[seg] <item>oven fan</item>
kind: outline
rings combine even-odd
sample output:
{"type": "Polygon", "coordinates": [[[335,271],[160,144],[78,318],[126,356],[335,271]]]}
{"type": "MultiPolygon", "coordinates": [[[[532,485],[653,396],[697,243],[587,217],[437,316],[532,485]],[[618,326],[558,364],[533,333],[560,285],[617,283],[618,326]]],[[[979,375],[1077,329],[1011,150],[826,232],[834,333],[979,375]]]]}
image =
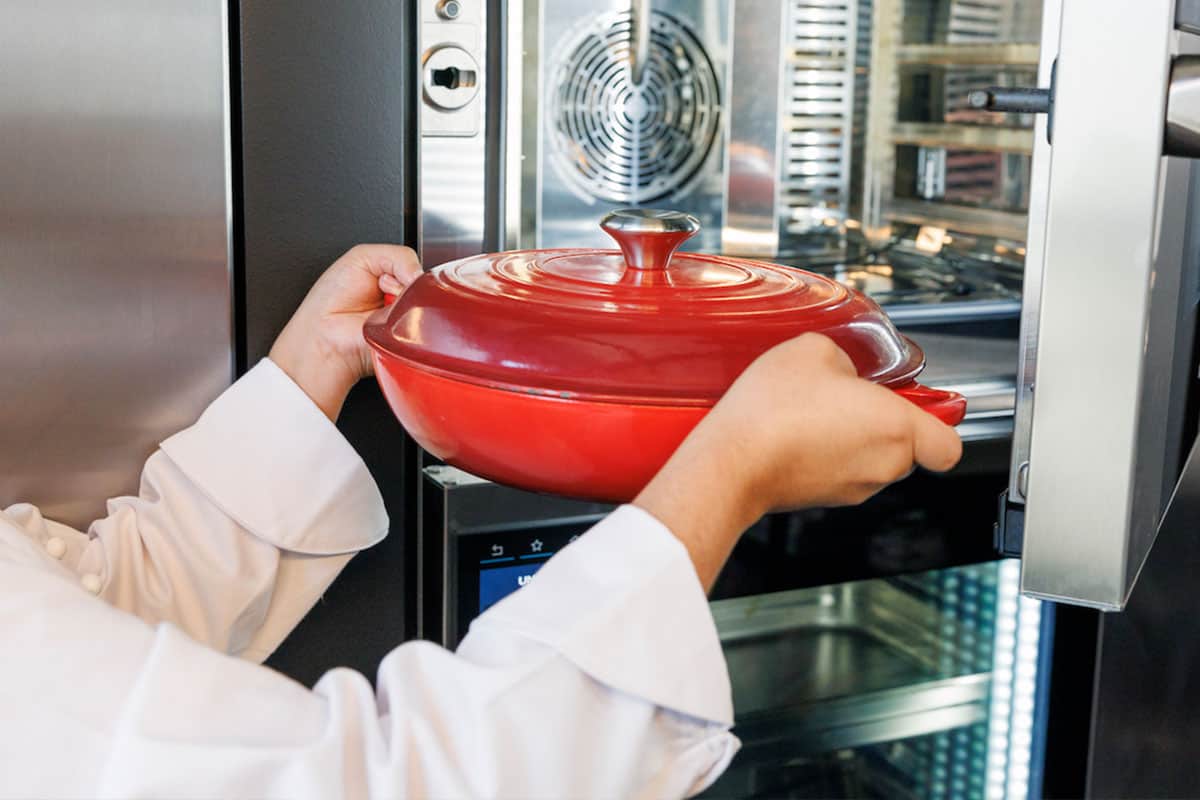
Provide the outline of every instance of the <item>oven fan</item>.
{"type": "Polygon", "coordinates": [[[569,39],[552,75],[548,114],[550,160],[566,182],[587,197],[627,204],[647,203],[683,193],[701,172],[719,135],[720,93],[715,71],[702,44],[684,23],[661,11],[651,11],[649,52],[641,85],[636,87],[631,79],[632,20],[629,12],[607,14],[589,21],[577,35],[569,39]]]}

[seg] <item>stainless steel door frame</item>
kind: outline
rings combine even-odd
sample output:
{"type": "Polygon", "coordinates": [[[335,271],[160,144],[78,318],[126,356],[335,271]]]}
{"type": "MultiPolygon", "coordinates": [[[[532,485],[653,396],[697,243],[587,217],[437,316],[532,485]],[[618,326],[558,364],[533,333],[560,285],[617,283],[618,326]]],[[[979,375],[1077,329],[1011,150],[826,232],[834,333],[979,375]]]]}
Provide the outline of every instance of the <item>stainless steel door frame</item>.
{"type": "Polygon", "coordinates": [[[230,383],[234,369],[231,281],[231,174],[227,3],[222,0],[115,0],[111,2],[18,0],[5,4],[0,37],[0,169],[0,483],[0,506],[20,501],[38,502],[48,516],[81,525],[103,513],[106,498],[135,491],[141,464],[163,438],[193,422],[202,408],[230,383]]]}
{"type": "MultiPolygon", "coordinates": [[[[1122,609],[1151,545],[1174,477],[1171,398],[1178,391],[1176,346],[1191,163],[1162,156],[1165,110],[1172,57],[1193,47],[1192,37],[1175,32],[1175,0],[1145,0],[1134,7],[1121,0],[1065,0],[1058,33],[1055,117],[1043,216],[1031,214],[1031,249],[1041,240],[1041,253],[1032,253],[1023,340],[1023,384],[1018,403],[1018,435],[1028,434],[1028,464],[1016,463],[1013,474],[1015,497],[1025,496],[1022,590],[1030,595],[1111,610],[1122,609]]],[[[1043,49],[1056,50],[1048,39],[1043,49]]]]}

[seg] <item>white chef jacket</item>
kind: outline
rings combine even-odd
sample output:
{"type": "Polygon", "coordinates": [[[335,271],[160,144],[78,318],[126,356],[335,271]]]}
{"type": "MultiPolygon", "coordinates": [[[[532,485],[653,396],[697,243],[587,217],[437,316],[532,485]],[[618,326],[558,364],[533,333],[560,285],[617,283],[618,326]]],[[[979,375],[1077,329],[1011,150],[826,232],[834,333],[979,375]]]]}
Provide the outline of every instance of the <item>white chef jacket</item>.
{"type": "Polygon", "coordinates": [[[381,498],[362,461],[302,391],[270,361],[263,361],[214,402],[194,426],[166,440],[145,466],[138,496],[110,500],[107,516],[83,533],[46,519],[31,505],[14,505],[0,513],[0,797],[149,797],[224,798],[677,797],[699,791],[719,775],[736,750],[728,675],[702,589],[682,545],[653,517],[631,505],[619,509],[545,564],[528,585],[482,614],[455,654],[423,641],[398,646],[380,664],[376,691],[362,675],[342,668],[327,673],[312,691],[259,664],[306,613],[354,553],[379,541],[388,529],[381,498]]]}

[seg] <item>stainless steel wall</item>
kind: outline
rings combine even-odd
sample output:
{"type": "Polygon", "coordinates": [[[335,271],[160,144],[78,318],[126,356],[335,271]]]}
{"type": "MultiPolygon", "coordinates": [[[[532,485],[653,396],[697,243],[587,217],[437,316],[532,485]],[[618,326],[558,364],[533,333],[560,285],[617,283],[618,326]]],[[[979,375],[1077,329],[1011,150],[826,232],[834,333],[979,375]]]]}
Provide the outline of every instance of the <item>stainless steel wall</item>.
{"type": "Polygon", "coordinates": [[[135,490],[140,465],[161,439],[192,422],[200,410],[230,382],[233,373],[230,250],[226,2],[220,0],[9,0],[0,3],[0,340],[0,506],[23,500],[38,502],[52,517],[81,524],[100,514],[106,497],[135,490]]]}

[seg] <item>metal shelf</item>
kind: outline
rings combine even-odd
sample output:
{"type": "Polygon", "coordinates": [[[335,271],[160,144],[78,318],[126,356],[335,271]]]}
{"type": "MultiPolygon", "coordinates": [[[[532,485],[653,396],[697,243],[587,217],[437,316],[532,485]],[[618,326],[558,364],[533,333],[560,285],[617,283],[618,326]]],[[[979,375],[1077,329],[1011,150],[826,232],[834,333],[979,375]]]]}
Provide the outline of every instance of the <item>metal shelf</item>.
{"type": "Polygon", "coordinates": [[[902,64],[1005,66],[1026,66],[1037,68],[1040,56],[1040,45],[1017,43],[987,43],[983,44],[909,44],[896,46],[897,61],[902,64]]]}
{"type": "Polygon", "coordinates": [[[889,219],[908,223],[940,227],[952,230],[968,230],[978,235],[990,236],[1017,241],[1024,241],[1027,233],[1028,219],[1027,214],[980,208],[960,207],[942,203],[901,198],[894,198],[888,208],[889,219]]]}
{"type": "Polygon", "coordinates": [[[963,149],[992,152],[1005,152],[1026,155],[1032,155],[1034,134],[1032,130],[1017,128],[907,122],[895,124],[891,138],[894,143],[939,148],[963,149]]]}
{"type": "Polygon", "coordinates": [[[889,581],[875,580],[715,602],[712,609],[731,674],[738,732],[755,759],[782,754],[815,753],[913,737],[972,724],[986,718],[990,673],[990,622],[948,614],[889,581]]]}

